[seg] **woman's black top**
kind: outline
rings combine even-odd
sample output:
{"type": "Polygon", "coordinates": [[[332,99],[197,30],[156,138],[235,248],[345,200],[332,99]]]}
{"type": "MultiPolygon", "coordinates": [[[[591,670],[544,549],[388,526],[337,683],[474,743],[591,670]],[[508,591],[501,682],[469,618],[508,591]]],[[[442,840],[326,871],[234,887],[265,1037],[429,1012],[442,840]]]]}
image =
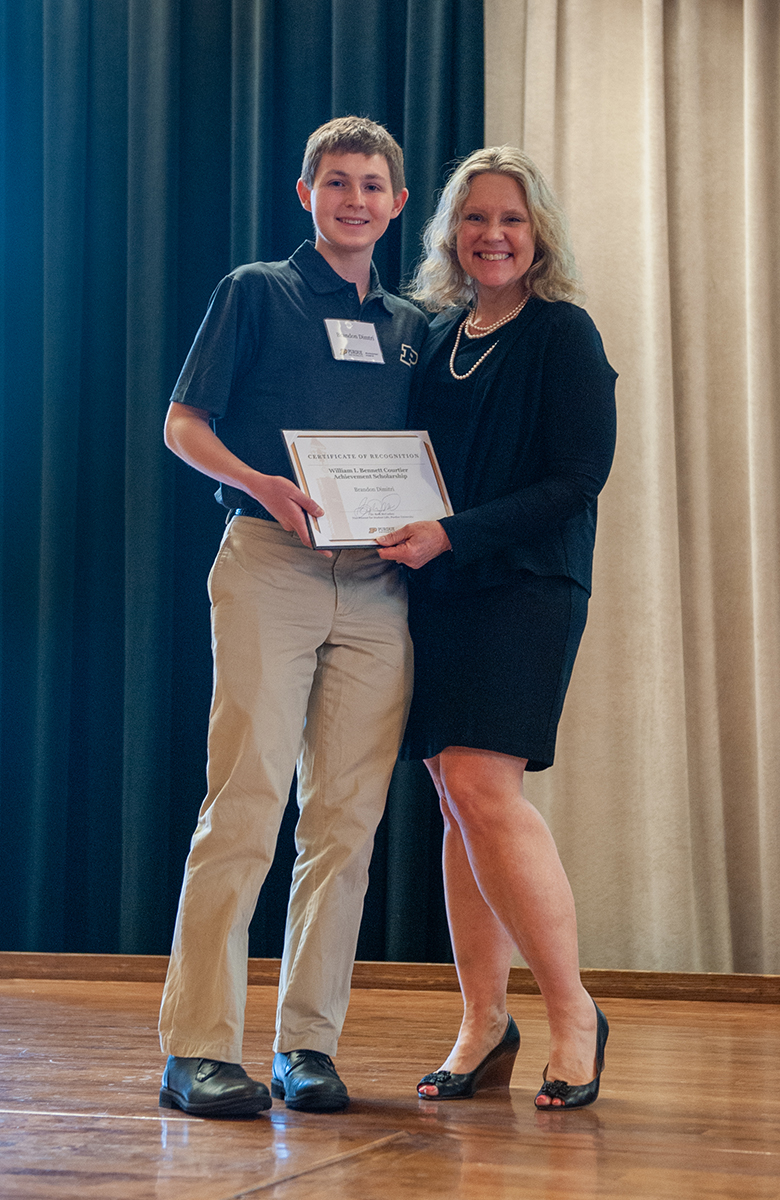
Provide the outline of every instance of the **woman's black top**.
{"type": "Polygon", "coordinates": [[[410,426],[429,430],[456,515],[442,519],[453,548],[409,576],[413,589],[424,591],[471,591],[509,581],[517,570],[571,578],[589,592],[598,495],[608,476],[614,453],[616,420],[614,390],[617,375],[606,358],[599,333],[585,310],[567,302],[546,302],[533,296],[519,316],[494,334],[470,342],[463,335],[457,370],[462,374],[494,340],[497,346],[466,380],[454,380],[449,371],[449,359],[464,310],[440,314],[432,324],[415,371],[410,426]]]}

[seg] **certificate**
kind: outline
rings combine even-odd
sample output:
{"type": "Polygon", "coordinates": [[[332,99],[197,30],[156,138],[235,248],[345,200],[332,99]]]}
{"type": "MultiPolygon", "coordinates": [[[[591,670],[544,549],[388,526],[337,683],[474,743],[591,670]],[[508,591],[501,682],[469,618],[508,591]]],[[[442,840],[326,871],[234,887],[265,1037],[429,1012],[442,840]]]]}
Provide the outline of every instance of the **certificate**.
{"type": "Polygon", "coordinates": [[[364,547],[373,545],[376,538],[417,520],[435,520],[452,514],[452,507],[427,431],[319,431],[281,430],[298,486],[325,511],[322,517],[307,516],[313,546],[320,548],[364,547]]]}

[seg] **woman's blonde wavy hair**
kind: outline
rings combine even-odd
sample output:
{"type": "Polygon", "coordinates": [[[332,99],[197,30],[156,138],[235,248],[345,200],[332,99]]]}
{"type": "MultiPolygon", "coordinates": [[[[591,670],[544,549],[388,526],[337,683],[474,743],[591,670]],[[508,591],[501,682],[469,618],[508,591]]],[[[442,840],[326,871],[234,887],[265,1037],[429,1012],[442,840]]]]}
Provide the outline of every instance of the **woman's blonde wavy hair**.
{"type": "Polygon", "coordinates": [[[436,211],[426,226],[423,235],[424,255],[408,288],[408,295],[434,313],[453,306],[472,306],[476,301],[476,288],[473,280],[462,268],[457,257],[456,242],[462,211],[469,195],[472,180],[478,175],[492,173],[510,176],[522,187],[530,215],[536,247],[534,262],[526,274],[525,283],[531,293],[546,301],[564,300],[579,301],[583,295],[570,241],[566,219],[542,173],[529,157],[517,148],[505,145],[477,150],[459,163],[449,178],[441,194],[436,211]]]}

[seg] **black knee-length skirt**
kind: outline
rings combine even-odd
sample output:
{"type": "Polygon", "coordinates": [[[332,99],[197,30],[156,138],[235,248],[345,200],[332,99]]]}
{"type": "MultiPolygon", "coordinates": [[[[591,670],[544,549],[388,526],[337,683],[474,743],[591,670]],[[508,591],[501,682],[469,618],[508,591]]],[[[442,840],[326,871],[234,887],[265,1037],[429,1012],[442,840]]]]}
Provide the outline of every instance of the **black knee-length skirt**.
{"type": "Polygon", "coordinates": [[[401,755],[405,759],[432,758],[451,744],[493,751],[528,759],[527,770],[540,771],[553,764],[558,722],[587,615],[588,593],[569,578],[540,576],[520,571],[512,581],[471,594],[454,595],[423,590],[410,580],[409,622],[415,653],[414,692],[401,755]]]}

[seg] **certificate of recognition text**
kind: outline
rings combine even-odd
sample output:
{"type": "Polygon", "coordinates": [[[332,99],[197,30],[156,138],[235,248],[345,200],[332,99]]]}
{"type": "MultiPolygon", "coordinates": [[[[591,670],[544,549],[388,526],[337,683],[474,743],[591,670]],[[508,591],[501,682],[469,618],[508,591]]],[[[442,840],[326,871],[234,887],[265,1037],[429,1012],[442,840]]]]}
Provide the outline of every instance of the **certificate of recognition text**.
{"type": "Polygon", "coordinates": [[[321,506],[325,514],[317,519],[307,515],[313,546],[317,548],[341,548],[373,545],[376,538],[414,521],[439,519],[453,513],[431,442],[426,431],[317,431],[281,430],[298,486],[321,506]]]}

